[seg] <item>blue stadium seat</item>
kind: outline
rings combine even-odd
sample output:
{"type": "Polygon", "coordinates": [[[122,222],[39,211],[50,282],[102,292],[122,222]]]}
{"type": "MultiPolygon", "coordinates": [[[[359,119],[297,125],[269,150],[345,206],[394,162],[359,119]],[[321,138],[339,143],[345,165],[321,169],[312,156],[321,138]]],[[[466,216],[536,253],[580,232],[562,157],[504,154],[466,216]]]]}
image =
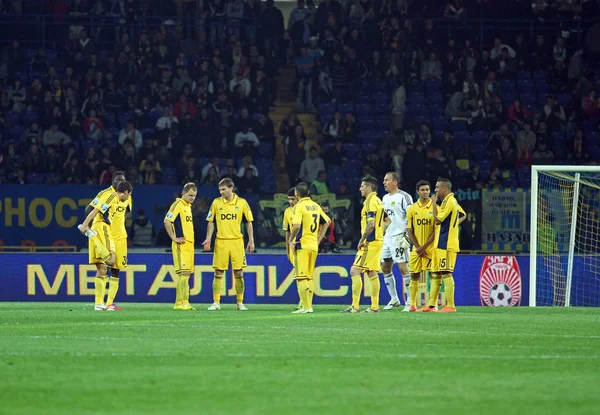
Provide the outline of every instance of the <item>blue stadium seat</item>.
{"type": "Polygon", "coordinates": [[[415,104],[425,105],[427,100],[425,93],[419,92],[413,92],[407,95],[407,101],[410,102],[412,108],[416,105],[415,104]]]}
{"type": "Polygon", "coordinates": [[[319,112],[323,111],[328,112],[334,112],[335,109],[334,106],[331,102],[323,102],[319,104],[319,112]]]}
{"type": "Polygon", "coordinates": [[[273,143],[264,142],[260,143],[259,152],[260,157],[263,157],[268,159],[272,159],[273,155],[273,143]]]}
{"type": "Polygon", "coordinates": [[[472,135],[473,141],[475,143],[481,143],[486,144],[489,138],[490,133],[486,131],[474,131],[472,135]]]}
{"type": "Polygon", "coordinates": [[[365,115],[369,115],[373,112],[372,111],[371,105],[367,102],[357,100],[357,103],[355,107],[356,112],[357,116],[365,115]]]}
{"type": "Polygon", "coordinates": [[[455,120],[451,121],[451,127],[452,129],[455,133],[461,131],[466,131],[468,127],[467,121],[465,120],[455,120]]]}
{"type": "Polygon", "coordinates": [[[21,114],[17,112],[13,111],[8,111],[5,113],[8,123],[9,121],[9,125],[14,126],[21,123],[21,114]]]}
{"type": "Polygon", "coordinates": [[[530,72],[526,70],[521,70],[517,73],[517,78],[519,83],[520,82],[527,80],[531,80],[531,72],[530,72]]]}
{"type": "Polygon", "coordinates": [[[339,112],[341,112],[343,114],[350,113],[354,113],[355,111],[354,104],[350,103],[343,103],[338,106],[339,112]]]}
{"type": "Polygon", "coordinates": [[[415,116],[420,116],[420,117],[429,115],[429,110],[425,102],[420,102],[422,103],[411,103],[410,106],[410,112],[415,116]]]}
{"type": "Polygon", "coordinates": [[[32,111],[25,111],[22,115],[22,119],[23,123],[27,128],[33,121],[38,121],[39,117],[39,116],[38,112],[32,111]]]}
{"type": "Polygon", "coordinates": [[[444,116],[437,116],[433,117],[433,126],[435,129],[442,130],[446,129],[449,125],[449,121],[448,117],[444,116]]]}
{"type": "Polygon", "coordinates": [[[367,116],[369,117],[364,117],[358,118],[358,122],[360,126],[363,130],[367,130],[372,129],[375,123],[375,118],[371,116],[367,116]]]}

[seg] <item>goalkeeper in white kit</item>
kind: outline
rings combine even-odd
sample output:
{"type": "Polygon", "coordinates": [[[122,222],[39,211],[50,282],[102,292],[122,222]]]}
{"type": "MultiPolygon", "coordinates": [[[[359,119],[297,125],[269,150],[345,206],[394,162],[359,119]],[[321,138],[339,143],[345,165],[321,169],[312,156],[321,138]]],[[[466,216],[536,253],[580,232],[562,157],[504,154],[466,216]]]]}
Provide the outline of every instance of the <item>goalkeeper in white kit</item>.
{"type": "Polygon", "coordinates": [[[401,306],[397,291],[395,277],[393,273],[393,264],[397,263],[402,276],[404,289],[405,303],[405,308],[402,310],[406,312],[410,311],[409,293],[410,275],[408,264],[410,247],[410,241],[406,232],[407,218],[408,207],[414,203],[411,195],[399,189],[399,175],[393,171],[385,175],[383,182],[384,188],[387,193],[383,198],[384,209],[391,221],[385,233],[384,238],[381,260],[381,269],[384,276],[384,281],[391,298],[390,302],[383,309],[388,310],[401,306]]]}

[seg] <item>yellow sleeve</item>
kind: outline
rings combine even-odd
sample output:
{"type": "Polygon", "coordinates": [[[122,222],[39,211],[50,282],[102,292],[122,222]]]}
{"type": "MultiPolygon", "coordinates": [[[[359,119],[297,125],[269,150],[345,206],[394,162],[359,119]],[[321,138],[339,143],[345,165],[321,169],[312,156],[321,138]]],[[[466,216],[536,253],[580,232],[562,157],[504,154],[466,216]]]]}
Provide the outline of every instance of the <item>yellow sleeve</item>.
{"type": "Polygon", "coordinates": [[[93,207],[99,210],[101,213],[105,213],[113,204],[117,203],[118,199],[117,194],[109,191],[105,191],[98,194],[94,200],[89,204],[93,207]]]}
{"type": "Polygon", "coordinates": [[[291,222],[292,226],[301,224],[302,222],[302,214],[304,210],[302,205],[296,205],[293,210],[293,214],[291,222]]]}
{"type": "Polygon", "coordinates": [[[216,201],[215,199],[212,203],[208,213],[206,219],[208,222],[214,222],[216,214],[216,201]]]}
{"type": "Polygon", "coordinates": [[[445,220],[456,208],[457,204],[455,198],[448,198],[450,199],[445,199],[442,203],[440,207],[437,208],[437,218],[440,222],[441,221],[445,220]]]}
{"type": "Polygon", "coordinates": [[[376,219],[377,211],[378,210],[376,205],[377,204],[372,201],[373,197],[371,197],[367,200],[366,213],[366,217],[367,221],[376,219]]]}
{"type": "Polygon", "coordinates": [[[413,228],[413,224],[412,223],[414,214],[414,210],[411,205],[408,210],[407,213],[407,222],[406,229],[411,229],[413,228]]]}
{"type": "Polygon", "coordinates": [[[244,203],[243,214],[246,220],[246,222],[252,222],[254,221],[252,212],[246,200],[244,200],[244,203]]]}
{"type": "Polygon", "coordinates": [[[164,218],[170,222],[174,222],[180,213],[181,202],[179,201],[175,201],[171,206],[168,212],[164,218]]]}
{"type": "Polygon", "coordinates": [[[130,212],[132,212],[133,214],[132,199],[131,194],[128,199],[128,205],[130,212]]]}
{"type": "Polygon", "coordinates": [[[291,212],[291,208],[287,208],[284,213],[282,230],[283,229],[285,231],[291,231],[290,220],[291,212]]]}

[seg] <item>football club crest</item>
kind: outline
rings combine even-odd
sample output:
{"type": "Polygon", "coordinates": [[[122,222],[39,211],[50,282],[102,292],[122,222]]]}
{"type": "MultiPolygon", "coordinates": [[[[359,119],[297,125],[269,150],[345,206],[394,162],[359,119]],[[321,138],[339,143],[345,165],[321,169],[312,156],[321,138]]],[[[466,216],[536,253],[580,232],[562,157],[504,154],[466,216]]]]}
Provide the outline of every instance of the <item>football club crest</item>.
{"type": "Polygon", "coordinates": [[[521,273],[515,256],[485,256],[480,274],[480,297],[482,305],[491,306],[504,307],[520,305],[521,300],[522,288],[521,273]]]}

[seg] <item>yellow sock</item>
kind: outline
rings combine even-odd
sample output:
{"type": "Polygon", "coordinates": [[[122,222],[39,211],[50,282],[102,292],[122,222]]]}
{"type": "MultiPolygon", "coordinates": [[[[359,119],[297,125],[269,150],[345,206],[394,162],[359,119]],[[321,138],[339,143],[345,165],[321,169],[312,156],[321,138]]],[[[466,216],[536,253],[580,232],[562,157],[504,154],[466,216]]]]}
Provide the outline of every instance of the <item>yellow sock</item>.
{"type": "Polygon", "coordinates": [[[236,298],[237,303],[243,303],[244,295],[244,288],[245,286],[243,277],[235,277],[234,280],[235,280],[236,298]]]}
{"type": "Polygon", "coordinates": [[[217,277],[216,274],[213,280],[213,287],[212,285],[213,291],[213,301],[218,304],[220,304],[220,300],[221,292],[223,281],[223,277],[217,277]]]}
{"type": "Polygon", "coordinates": [[[103,304],[105,296],[106,288],[106,276],[99,276],[97,274],[94,280],[95,290],[95,304],[99,305],[103,304]]]}
{"type": "Polygon", "coordinates": [[[441,278],[437,275],[431,275],[430,280],[430,296],[428,305],[429,307],[433,307],[437,306],[437,301],[441,288],[441,278]]]}
{"type": "Polygon", "coordinates": [[[189,304],[189,283],[190,275],[184,274],[182,274],[179,279],[177,283],[180,293],[181,299],[181,303],[184,305],[189,304]]]}
{"type": "Polygon", "coordinates": [[[419,282],[418,280],[411,280],[410,284],[409,285],[410,301],[410,305],[412,306],[416,306],[416,299],[418,294],[419,282]]]}
{"type": "Polygon", "coordinates": [[[298,281],[296,281],[297,283],[297,287],[299,298],[299,300],[302,306],[302,303],[300,291],[300,284],[299,286],[298,281]]]}
{"type": "Polygon", "coordinates": [[[447,306],[452,307],[450,308],[455,308],[454,296],[455,288],[455,283],[452,274],[447,274],[447,276],[445,276],[443,280],[444,284],[444,291],[446,298],[447,302],[447,306]]]}
{"type": "Polygon", "coordinates": [[[109,280],[109,285],[107,301],[106,306],[110,305],[114,303],[114,300],[118,291],[119,285],[119,278],[115,277],[110,277],[109,280]]]}
{"type": "Polygon", "coordinates": [[[300,293],[300,298],[302,302],[304,309],[308,309],[306,307],[309,302],[309,287],[308,280],[306,279],[302,279],[297,281],[300,293]]]}
{"type": "Polygon", "coordinates": [[[313,306],[314,286],[314,280],[308,278],[307,283],[307,302],[305,305],[303,302],[303,308],[306,309],[311,309],[313,306]]]}
{"type": "Polygon", "coordinates": [[[360,299],[363,287],[362,276],[363,275],[359,275],[357,276],[353,276],[352,279],[352,307],[356,309],[359,309],[360,305],[360,299]]]}
{"type": "Polygon", "coordinates": [[[177,278],[176,283],[176,298],[175,305],[181,305],[182,303],[183,294],[181,290],[180,283],[181,279],[182,279],[181,275],[179,275],[175,278],[177,278]]]}
{"type": "Polygon", "coordinates": [[[379,308],[380,283],[379,276],[380,275],[376,275],[373,277],[369,277],[369,281],[371,294],[371,309],[374,310],[378,310],[379,308]]]}

